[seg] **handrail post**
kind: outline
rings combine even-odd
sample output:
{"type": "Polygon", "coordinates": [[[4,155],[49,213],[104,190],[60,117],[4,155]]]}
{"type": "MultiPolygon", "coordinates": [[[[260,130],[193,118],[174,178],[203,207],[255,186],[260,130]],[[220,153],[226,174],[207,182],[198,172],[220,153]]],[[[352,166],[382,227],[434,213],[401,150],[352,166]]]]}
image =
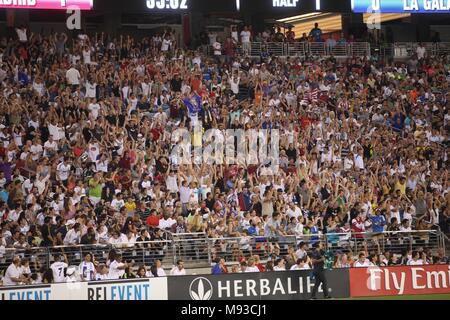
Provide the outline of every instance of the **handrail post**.
{"type": "Polygon", "coordinates": [[[211,251],[212,253],[212,247],[211,245],[212,241],[210,241],[211,239],[206,238],[207,245],[208,251],[208,264],[211,265],[212,263],[212,256],[211,251]]]}

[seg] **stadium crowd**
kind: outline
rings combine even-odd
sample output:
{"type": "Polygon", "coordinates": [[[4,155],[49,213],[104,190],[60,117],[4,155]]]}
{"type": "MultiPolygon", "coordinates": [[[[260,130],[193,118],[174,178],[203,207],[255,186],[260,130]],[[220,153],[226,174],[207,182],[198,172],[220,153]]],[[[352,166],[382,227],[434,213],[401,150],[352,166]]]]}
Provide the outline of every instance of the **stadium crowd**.
{"type": "MultiPolygon", "coordinates": [[[[203,51],[179,48],[172,32],[139,40],[126,35],[115,39],[98,34],[90,36],[82,33],[72,40],[64,33],[47,36],[31,33],[25,28],[17,28],[18,39],[2,38],[0,44],[0,258],[12,249],[23,250],[39,247],[108,244],[119,247],[137,245],[141,242],[162,240],[166,231],[174,233],[205,233],[211,238],[259,236],[269,238],[340,233],[428,230],[439,228],[445,232],[450,232],[448,158],[450,56],[429,56],[422,46],[407,62],[374,61],[367,57],[351,57],[344,61],[331,57],[286,58],[267,56],[255,60],[239,53],[237,46],[245,47],[254,39],[249,27],[239,33],[235,31],[222,43],[217,36],[209,35],[214,56],[206,56],[203,51]],[[232,164],[214,165],[179,165],[169,157],[173,147],[171,133],[178,128],[190,129],[197,122],[205,129],[280,129],[280,169],[277,175],[262,175],[263,165],[232,164]]],[[[334,266],[349,266],[354,263],[404,263],[417,259],[424,263],[443,262],[425,251],[415,251],[394,262],[388,253],[360,253],[357,261],[344,252],[329,259],[334,266]]],[[[94,266],[95,256],[86,255],[82,273],[114,278],[130,276],[133,272],[117,253],[107,265],[94,266]]],[[[257,257],[249,257],[231,270],[285,270],[286,257],[276,257],[264,267],[257,257]]],[[[26,274],[31,284],[30,266],[37,271],[36,263],[14,257],[10,272],[26,274]]],[[[291,248],[288,257],[289,268],[307,268],[309,259],[295,248],[291,248]]],[[[161,261],[153,263],[152,272],[139,267],[139,275],[158,274],[161,261]]],[[[224,259],[217,257],[214,274],[224,270],[224,259]]],[[[57,260],[53,275],[66,263],[63,253],[57,260]]],[[[183,260],[170,273],[183,274],[183,260]]],[[[316,25],[310,37],[321,36],[316,25]]],[[[192,132],[193,144],[202,140],[192,132]]]]}

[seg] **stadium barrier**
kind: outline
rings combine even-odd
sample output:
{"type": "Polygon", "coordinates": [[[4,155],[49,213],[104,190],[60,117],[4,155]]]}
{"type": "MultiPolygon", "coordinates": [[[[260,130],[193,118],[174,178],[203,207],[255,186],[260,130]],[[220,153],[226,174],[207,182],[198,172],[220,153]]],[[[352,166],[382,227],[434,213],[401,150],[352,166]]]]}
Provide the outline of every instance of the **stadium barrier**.
{"type": "MultiPolygon", "coordinates": [[[[297,42],[293,43],[271,42],[253,42],[245,45],[239,44],[236,49],[238,54],[254,57],[258,57],[274,55],[282,57],[299,57],[303,58],[307,56],[316,56],[325,57],[332,56],[339,58],[344,58],[356,56],[361,57],[365,56],[370,57],[371,53],[371,45],[367,42],[339,43],[334,44],[325,42],[297,42]]],[[[206,51],[208,55],[213,55],[215,49],[209,45],[206,51]]]]}
{"type": "MultiPolygon", "coordinates": [[[[253,273],[244,273],[216,275],[164,277],[157,278],[54,284],[19,287],[0,287],[0,300],[155,300],[194,300],[198,301],[219,300],[305,300],[310,298],[315,283],[310,270],[296,271],[253,273]]],[[[376,267],[325,270],[330,295],[335,298],[350,298],[384,296],[429,295],[450,293],[450,265],[429,265],[421,266],[376,267]]],[[[318,298],[323,298],[323,293],[321,285],[318,291],[318,298]]]]}
{"type": "MultiPolygon", "coordinates": [[[[397,42],[392,44],[392,48],[389,52],[394,55],[392,56],[397,59],[408,58],[415,54],[419,43],[409,42],[397,42]]],[[[433,56],[437,56],[446,54],[450,54],[450,42],[444,42],[436,43],[426,42],[422,43],[426,50],[426,54],[433,56]]],[[[387,46],[390,47],[389,43],[387,46]]]]}
{"type": "Polygon", "coordinates": [[[223,257],[227,263],[237,263],[242,256],[259,255],[262,262],[270,259],[272,255],[286,255],[290,246],[296,248],[300,242],[305,242],[310,249],[318,242],[323,243],[325,249],[335,253],[345,251],[355,254],[359,251],[366,250],[380,252],[388,250],[392,253],[399,254],[408,249],[415,250],[420,248],[433,250],[438,249],[445,249],[445,242],[443,233],[438,230],[372,233],[355,233],[351,232],[343,233],[314,234],[297,236],[286,236],[271,238],[262,236],[256,237],[210,238],[204,233],[168,234],[167,240],[146,242],[139,242],[135,244],[108,244],[64,246],[44,248],[16,249],[7,249],[0,256],[0,270],[6,270],[15,255],[29,259],[31,263],[39,262],[41,266],[49,267],[55,260],[56,255],[63,253],[67,256],[69,265],[79,265],[86,253],[92,253],[99,263],[105,263],[111,250],[114,249],[121,252],[124,260],[133,262],[135,266],[142,264],[149,266],[158,258],[166,266],[176,265],[177,260],[183,260],[187,269],[210,267],[217,257],[223,257]]]}

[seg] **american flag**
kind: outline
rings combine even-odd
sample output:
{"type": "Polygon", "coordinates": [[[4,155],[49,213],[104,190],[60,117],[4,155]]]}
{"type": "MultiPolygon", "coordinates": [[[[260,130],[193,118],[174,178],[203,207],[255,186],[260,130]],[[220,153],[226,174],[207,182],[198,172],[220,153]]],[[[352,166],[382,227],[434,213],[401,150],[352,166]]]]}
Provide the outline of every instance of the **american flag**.
{"type": "Polygon", "coordinates": [[[313,89],[304,95],[303,99],[301,100],[301,104],[306,104],[314,102],[317,102],[319,99],[320,94],[320,90],[317,88],[315,89],[313,89]]]}
{"type": "Polygon", "coordinates": [[[320,91],[318,88],[314,88],[316,89],[311,90],[306,96],[307,99],[311,102],[317,102],[319,97],[320,91]]]}

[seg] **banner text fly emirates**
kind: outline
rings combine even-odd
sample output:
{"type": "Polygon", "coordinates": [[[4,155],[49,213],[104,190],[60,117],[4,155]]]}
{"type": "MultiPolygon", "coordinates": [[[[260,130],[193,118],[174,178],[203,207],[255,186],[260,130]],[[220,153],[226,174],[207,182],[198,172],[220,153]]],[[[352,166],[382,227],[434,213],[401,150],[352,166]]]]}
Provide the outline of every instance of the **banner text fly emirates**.
{"type": "Polygon", "coordinates": [[[352,297],[385,296],[404,295],[427,294],[439,294],[450,293],[450,265],[433,265],[431,266],[415,266],[393,267],[384,267],[356,268],[350,269],[350,290],[352,297]]]}

